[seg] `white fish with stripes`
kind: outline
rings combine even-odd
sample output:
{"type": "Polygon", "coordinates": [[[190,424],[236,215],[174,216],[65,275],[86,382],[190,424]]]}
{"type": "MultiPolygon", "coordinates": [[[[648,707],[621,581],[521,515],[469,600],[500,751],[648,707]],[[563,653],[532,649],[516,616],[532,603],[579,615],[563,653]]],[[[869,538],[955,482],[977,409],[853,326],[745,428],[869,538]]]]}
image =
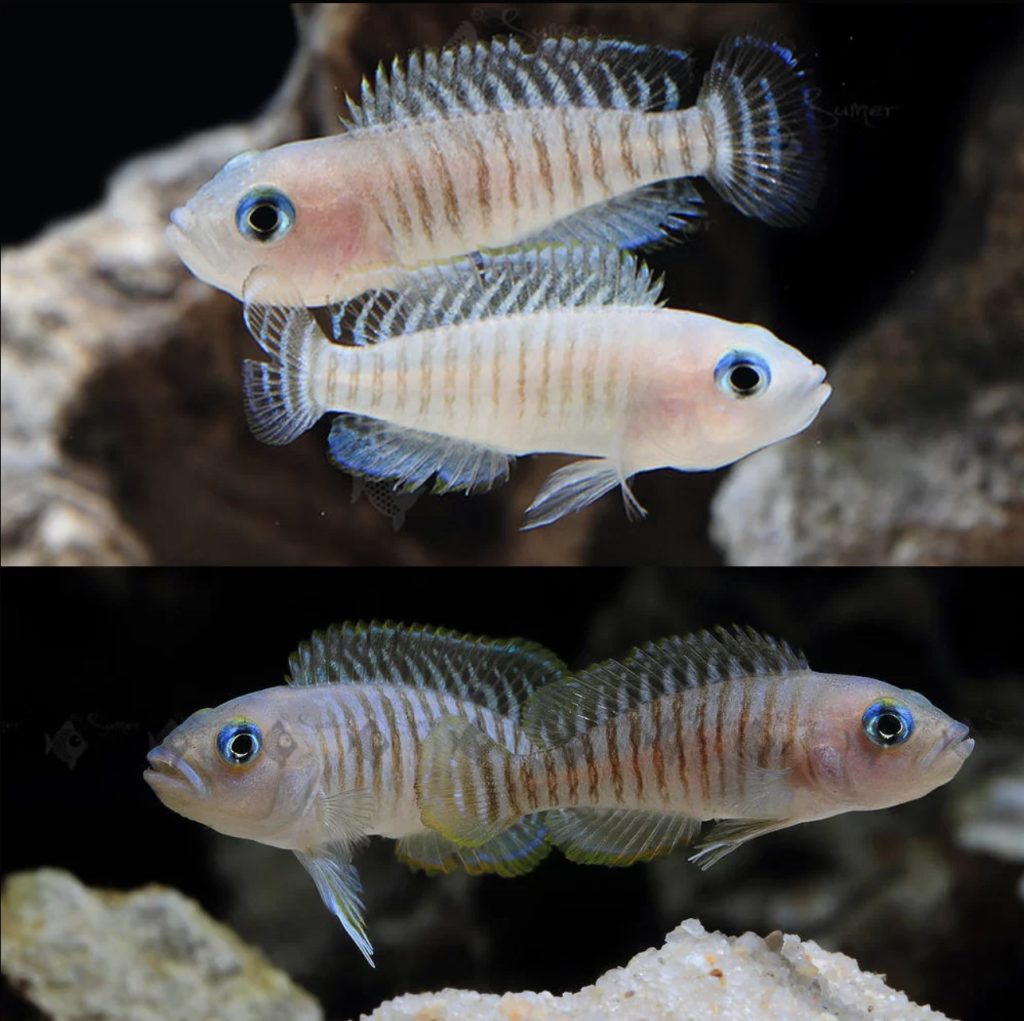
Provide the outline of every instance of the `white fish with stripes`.
{"type": "Polygon", "coordinates": [[[518,755],[500,746],[465,719],[442,720],[422,747],[418,782],[423,821],[466,849],[494,840],[505,828],[535,819],[572,861],[622,866],[661,855],[695,841],[704,820],[719,820],[704,837],[692,859],[705,868],[750,839],[785,827],[846,812],[880,809],[919,798],[953,778],[975,746],[966,725],[953,720],[922,695],[868,677],[820,674],[786,644],[745,629],[719,630],[654,643],[535,691],[521,713],[521,725],[537,750],[518,755]]]}
{"type": "Polygon", "coordinates": [[[643,515],[627,483],[637,473],[663,468],[691,471],[716,469],[801,431],[811,423],[830,394],[824,370],[764,328],[660,306],[660,283],[629,253],[600,246],[538,247],[465,259],[409,274],[399,290],[372,292],[333,308],[331,341],[309,309],[264,303],[262,282],[254,283],[246,310],[248,329],[272,360],[245,362],[246,413],[255,436],[268,443],[289,443],[328,412],[337,412],[328,443],[332,462],[359,478],[392,481],[394,490],[414,492],[434,477],[434,491],[483,492],[506,480],[512,459],[529,453],[563,453],[584,458],[554,473],[527,512],[526,528],[549,524],[620,486],[630,515],[643,515]]]}
{"type": "Polygon", "coordinates": [[[691,231],[703,214],[702,199],[692,180],[704,177],[735,209],[775,225],[801,222],[821,191],[820,147],[810,84],[790,49],[773,42],[743,36],[722,42],[693,106],[684,106],[694,63],[684,51],[603,39],[547,38],[527,53],[515,39],[413,54],[366,81],[341,134],[238,155],[171,216],[167,241],[195,276],[242,299],[252,271],[270,270],[283,289],[262,298],[279,304],[297,295],[300,304],[313,308],[395,283],[399,271],[475,251],[542,242],[597,242],[631,249],[663,243],[691,231]]]}
{"type": "Polygon", "coordinates": [[[290,657],[288,684],[241,696],[215,708],[196,711],[149,754],[145,778],[166,807],[222,833],[292,850],[311,875],[322,898],[372,965],[373,950],[366,931],[358,874],[351,861],[353,847],[370,834],[397,839],[397,856],[409,865],[435,874],[456,868],[512,876],[531,870],[550,849],[532,820],[483,846],[463,850],[422,825],[414,787],[421,743],[440,719],[460,716],[512,751],[525,752],[530,746],[515,725],[520,706],[534,689],[562,677],[564,665],[543,647],[517,639],[494,641],[425,628],[383,624],[344,624],[316,634],[290,657]]]}

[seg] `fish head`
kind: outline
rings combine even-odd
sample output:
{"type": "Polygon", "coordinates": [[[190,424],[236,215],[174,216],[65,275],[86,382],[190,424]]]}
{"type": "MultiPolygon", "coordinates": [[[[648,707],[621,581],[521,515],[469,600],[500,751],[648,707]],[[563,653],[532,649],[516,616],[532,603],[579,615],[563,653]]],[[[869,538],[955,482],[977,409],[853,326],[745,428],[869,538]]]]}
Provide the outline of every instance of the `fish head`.
{"type": "Polygon", "coordinates": [[[287,847],[303,845],[299,833],[306,823],[320,778],[320,768],[309,726],[289,708],[286,689],[271,689],[237,698],[216,708],[198,710],[175,729],[147,755],[149,766],[143,776],[163,803],[173,811],[227,834],[287,847]]]}
{"type": "Polygon", "coordinates": [[[865,677],[826,677],[822,696],[817,699],[802,744],[806,757],[802,773],[805,787],[826,802],[853,809],[878,809],[915,800],[953,779],[973,749],[975,741],[969,735],[969,728],[936,707],[924,695],[865,677]]]}
{"type": "Polygon", "coordinates": [[[656,396],[652,406],[660,420],[652,431],[660,434],[662,450],[668,456],[660,466],[703,471],[728,465],[755,451],[800,433],[812,423],[831,393],[824,369],[759,325],[732,323],[697,313],[679,313],[684,347],[657,369],[656,396]]]}
{"type": "Polygon", "coordinates": [[[332,168],[323,168],[319,141],[293,143],[269,150],[245,152],[233,158],[183,206],[173,210],[165,234],[168,244],[196,278],[244,300],[246,281],[258,269],[266,279],[277,279],[288,285],[279,295],[265,290],[260,299],[271,304],[286,304],[297,292],[306,306],[324,305],[333,299],[347,296],[339,280],[344,278],[349,264],[360,256],[369,222],[365,204],[345,195],[332,168]]]}

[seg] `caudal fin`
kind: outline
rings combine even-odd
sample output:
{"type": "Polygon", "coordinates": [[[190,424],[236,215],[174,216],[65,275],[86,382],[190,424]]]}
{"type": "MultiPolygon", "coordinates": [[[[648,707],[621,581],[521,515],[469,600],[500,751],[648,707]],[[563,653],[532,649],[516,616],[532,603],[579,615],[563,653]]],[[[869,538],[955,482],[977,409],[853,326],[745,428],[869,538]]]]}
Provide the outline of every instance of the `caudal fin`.
{"type": "Polygon", "coordinates": [[[439,721],[422,744],[416,782],[422,823],[461,847],[478,848],[492,841],[519,820],[519,813],[510,802],[504,778],[509,752],[463,718],[448,717],[439,721]]]}
{"type": "Polygon", "coordinates": [[[724,40],[704,81],[697,103],[712,137],[711,166],[707,176],[718,192],[741,212],[773,225],[793,225],[804,221],[820,194],[823,178],[820,140],[807,70],[799,68],[791,49],[749,36],[724,40]]]}
{"type": "Polygon", "coordinates": [[[274,445],[286,445],[312,427],[326,410],[313,398],[310,373],[311,357],[317,345],[329,343],[311,313],[305,308],[282,308],[247,302],[245,309],[245,322],[254,339],[271,358],[269,362],[246,360],[243,366],[243,383],[246,415],[251,431],[262,442],[274,445]]]}

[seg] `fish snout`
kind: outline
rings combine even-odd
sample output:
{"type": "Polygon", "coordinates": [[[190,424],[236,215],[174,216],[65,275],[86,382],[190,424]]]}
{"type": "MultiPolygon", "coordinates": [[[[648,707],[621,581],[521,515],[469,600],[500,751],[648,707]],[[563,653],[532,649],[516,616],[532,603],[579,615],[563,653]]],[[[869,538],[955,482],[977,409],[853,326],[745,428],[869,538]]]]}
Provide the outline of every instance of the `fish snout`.
{"type": "Polygon", "coordinates": [[[150,751],[147,755],[148,769],[144,771],[143,777],[158,794],[161,788],[185,786],[198,796],[205,797],[207,793],[206,785],[196,771],[181,757],[165,747],[161,746],[150,751]]]}

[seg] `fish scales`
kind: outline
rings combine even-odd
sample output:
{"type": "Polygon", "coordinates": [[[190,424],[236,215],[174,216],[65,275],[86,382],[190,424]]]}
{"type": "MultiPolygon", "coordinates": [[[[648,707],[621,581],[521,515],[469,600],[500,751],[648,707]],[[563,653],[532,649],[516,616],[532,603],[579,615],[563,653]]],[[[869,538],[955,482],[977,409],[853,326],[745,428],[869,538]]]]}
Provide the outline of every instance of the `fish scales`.
{"type": "Polygon", "coordinates": [[[610,660],[535,692],[525,706],[521,725],[538,750],[517,755],[456,719],[443,720],[423,745],[418,776],[422,820],[447,838],[473,846],[532,813],[542,819],[550,841],[576,861],[621,865],[656,856],[695,839],[703,820],[718,820],[693,859],[705,867],[747,840],[781,828],[851,810],[885,807],[918,797],[952,778],[974,746],[967,730],[921,696],[870,678],[819,674],[786,645],[740,629],[673,639],[638,649],[623,661],[610,660]],[[493,797],[485,787],[504,759],[515,790],[493,797]],[[486,758],[489,770],[479,773],[459,768],[463,758],[486,758]]]}
{"type": "Polygon", "coordinates": [[[243,299],[253,270],[270,269],[281,286],[271,299],[281,304],[295,290],[303,307],[323,305],[397,283],[403,270],[472,252],[544,242],[591,241],[632,249],[671,240],[692,230],[703,214],[702,198],[690,181],[703,176],[743,213],[781,224],[801,221],[820,191],[820,149],[808,76],[785,46],[745,37],[723,41],[694,105],[681,110],[681,89],[691,76],[687,53],[597,39],[543,39],[528,53],[515,42],[483,44],[413,56],[378,74],[338,136],[294,142],[263,153],[241,153],[171,217],[167,240],[197,276],[243,299]]]}

